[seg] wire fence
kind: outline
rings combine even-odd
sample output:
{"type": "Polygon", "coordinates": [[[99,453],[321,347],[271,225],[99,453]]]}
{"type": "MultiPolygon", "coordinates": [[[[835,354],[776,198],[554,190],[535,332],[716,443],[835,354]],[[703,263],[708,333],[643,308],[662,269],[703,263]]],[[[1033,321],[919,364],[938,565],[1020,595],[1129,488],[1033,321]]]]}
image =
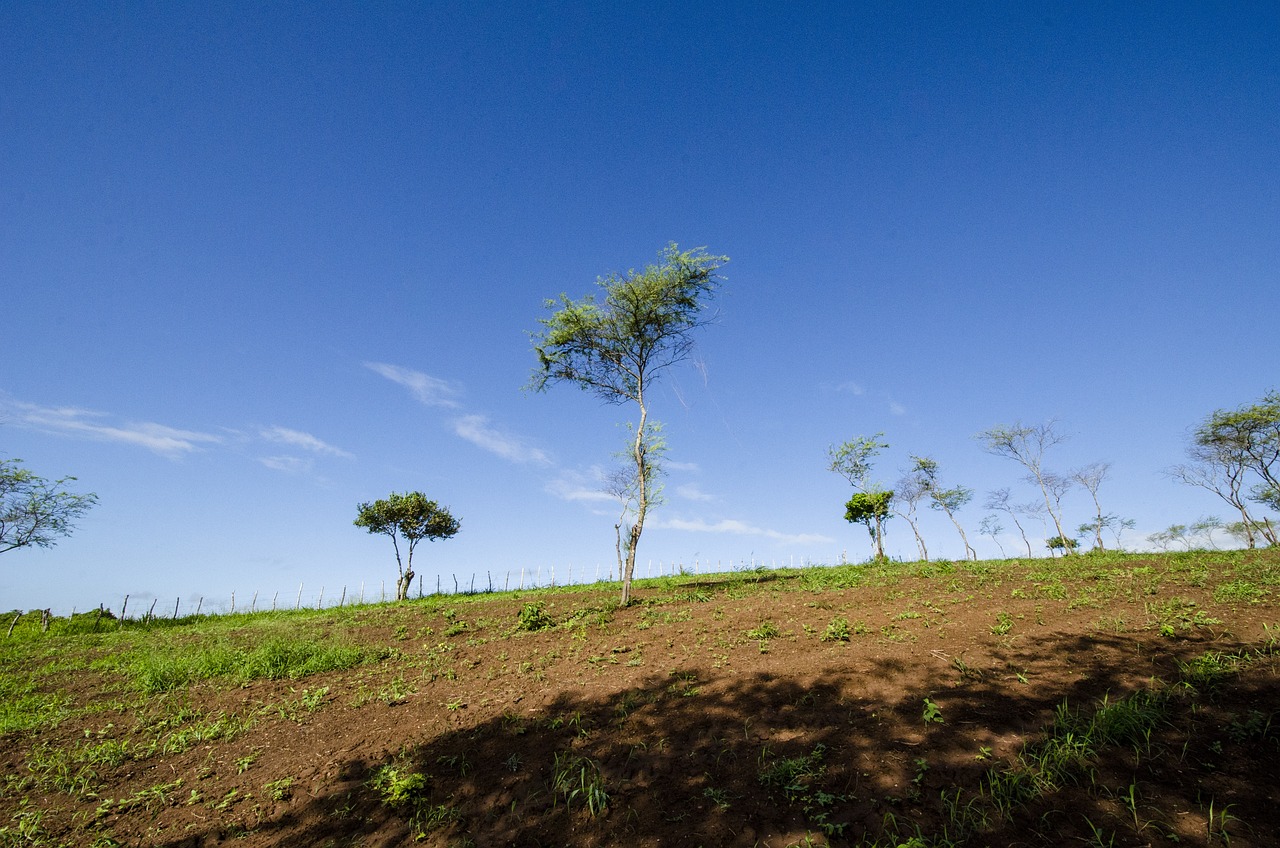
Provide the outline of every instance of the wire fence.
{"type": "MultiPolygon", "coordinates": [[[[232,614],[287,610],[339,608],[395,600],[397,582],[382,580],[375,584],[364,580],[357,585],[317,586],[300,582],[296,590],[232,591],[229,596],[199,595],[175,598],[171,603],[153,595],[124,595],[117,604],[103,604],[85,611],[72,608],[70,616],[86,611],[119,619],[150,620],[160,618],[176,619],[187,616],[232,614]]],[[[441,573],[434,575],[434,587],[428,577],[418,574],[408,596],[414,598],[462,595],[621,583],[616,566],[567,564],[560,566],[530,566],[478,573],[441,573]]],[[[748,571],[805,568],[821,564],[808,556],[768,559],[751,557],[737,559],[649,560],[635,566],[634,580],[748,571]]],[[[832,561],[842,564],[847,560],[843,553],[832,561]]],[[[47,619],[53,614],[51,610],[38,611],[47,619]]]]}

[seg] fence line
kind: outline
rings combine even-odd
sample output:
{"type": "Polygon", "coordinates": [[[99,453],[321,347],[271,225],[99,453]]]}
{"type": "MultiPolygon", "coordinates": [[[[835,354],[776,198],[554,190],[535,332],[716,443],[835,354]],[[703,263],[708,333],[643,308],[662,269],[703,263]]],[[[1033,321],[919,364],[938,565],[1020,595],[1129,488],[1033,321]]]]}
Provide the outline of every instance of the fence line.
{"type": "MultiPolygon", "coordinates": [[[[487,594],[498,591],[529,591],[549,588],[620,583],[614,567],[596,563],[594,569],[568,562],[558,578],[556,564],[550,564],[545,571],[542,565],[513,567],[497,573],[501,576],[501,590],[495,585],[494,572],[490,570],[484,573],[485,582],[477,589],[476,573],[471,573],[468,583],[460,583],[457,573],[447,573],[453,584],[453,591],[443,582],[444,572],[437,574],[434,596],[487,594]]],[[[635,565],[634,579],[644,579],[804,567],[821,564],[806,556],[798,558],[794,556],[780,560],[750,557],[726,560],[695,558],[692,562],[682,559],[650,559],[635,565]]],[[[176,598],[171,611],[167,605],[162,609],[162,616],[175,620],[183,615],[209,615],[254,613],[260,592],[255,589],[248,608],[237,604],[237,592],[233,590],[225,604],[203,595],[196,596],[193,604],[189,598],[184,613],[181,595],[176,598]]],[[[306,593],[306,581],[301,581],[295,596],[294,609],[325,609],[326,587],[322,584],[314,594],[306,593]]],[[[345,584],[336,592],[329,592],[330,599],[337,595],[336,603],[331,601],[327,608],[344,608],[349,597],[355,606],[367,603],[365,581],[360,581],[358,595],[345,584]]],[[[155,613],[160,597],[153,596],[150,606],[139,620],[145,621],[158,618],[155,613]]],[[[121,603],[118,619],[127,619],[131,595],[125,594],[121,603]]],[[[416,598],[427,597],[422,574],[418,576],[416,598]]],[[[387,601],[387,587],[384,579],[380,584],[378,597],[380,604],[387,601]]],[[[278,589],[272,595],[271,611],[280,610],[278,589]]],[[[102,604],[94,610],[100,617],[112,612],[109,606],[102,604]]],[[[835,564],[844,564],[845,557],[834,558],[835,564]]]]}

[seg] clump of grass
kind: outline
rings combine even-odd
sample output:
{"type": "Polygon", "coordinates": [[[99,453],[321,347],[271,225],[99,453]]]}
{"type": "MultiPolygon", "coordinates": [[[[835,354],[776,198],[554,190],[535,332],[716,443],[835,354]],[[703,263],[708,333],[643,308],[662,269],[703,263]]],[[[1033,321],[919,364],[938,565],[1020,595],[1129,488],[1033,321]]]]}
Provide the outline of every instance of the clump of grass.
{"type": "Polygon", "coordinates": [[[556,798],[562,798],[567,806],[572,806],[576,803],[581,804],[594,818],[607,811],[609,796],[605,781],[598,765],[594,761],[571,752],[560,752],[555,755],[552,774],[552,791],[556,798]]]}
{"type": "Polygon", "coordinates": [[[760,641],[776,638],[782,635],[782,631],[771,621],[766,619],[757,627],[746,632],[746,636],[751,639],[762,640],[760,641]]]}

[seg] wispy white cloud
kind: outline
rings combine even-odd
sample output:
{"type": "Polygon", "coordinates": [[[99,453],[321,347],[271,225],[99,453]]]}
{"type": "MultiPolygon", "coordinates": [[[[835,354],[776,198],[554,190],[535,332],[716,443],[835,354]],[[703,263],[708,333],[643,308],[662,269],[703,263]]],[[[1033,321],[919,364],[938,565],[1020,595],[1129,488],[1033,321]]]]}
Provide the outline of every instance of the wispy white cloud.
{"type": "Polygon", "coordinates": [[[893,415],[900,416],[905,415],[907,411],[903,405],[895,401],[891,400],[888,405],[889,410],[893,415]]]}
{"type": "Polygon", "coordinates": [[[513,462],[549,465],[551,461],[544,451],[527,445],[523,440],[490,427],[486,416],[475,414],[469,414],[456,419],[453,424],[455,434],[485,450],[513,462]]]}
{"type": "Polygon", "coordinates": [[[223,443],[223,438],[213,434],[175,428],[152,422],[127,422],[120,424],[106,423],[111,419],[107,414],[73,407],[46,407],[0,397],[0,405],[11,414],[18,425],[72,437],[134,445],[164,456],[173,458],[199,450],[201,445],[223,443]]]}
{"type": "Polygon", "coordinates": [[[308,433],[277,426],[267,429],[260,430],[260,437],[268,441],[288,445],[319,454],[351,459],[355,457],[351,453],[331,445],[308,433]]]}
{"type": "Polygon", "coordinates": [[[835,391],[841,393],[846,393],[858,396],[865,394],[865,388],[858,383],[851,381],[846,381],[835,386],[835,391]]]}
{"type": "Polygon", "coordinates": [[[662,469],[670,471],[699,472],[700,468],[697,463],[666,460],[664,459],[661,463],[662,469]]]}
{"type": "Polygon", "coordinates": [[[547,483],[545,488],[547,492],[567,501],[582,502],[590,504],[613,502],[617,499],[603,490],[604,476],[602,469],[592,467],[590,475],[571,470],[563,470],[558,476],[547,483]]]}
{"type": "Polygon", "coordinates": [[[417,371],[386,363],[364,362],[365,367],[391,381],[406,387],[423,405],[456,408],[460,405],[455,398],[459,393],[457,386],[445,380],[417,371]]]}
{"type": "Polygon", "coordinates": [[[666,529],[763,537],[778,542],[795,545],[812,544],[832,544],[835,540],[819,534],[789,534],[770,529],[756,527],[741,521],[729,519],[722,520],[713,524],[699,519],[694,520],[676,519],[659,519],[652,522],[653,526],[666,529]]]}
{"type": "Polygon", "coordinates": [[[313,462],[309,459],[287,456],[261,457],[258,462],[270,469],[287,473],[305,473],[311,470],[313,462]]]}
{"type": "Polygon", "coordinates": [[[675,492],[678,496],[689,500],[705,502],[715,501],[715,497],[702,491],[696,484],[684,484],[675,488],[675,492]]]}

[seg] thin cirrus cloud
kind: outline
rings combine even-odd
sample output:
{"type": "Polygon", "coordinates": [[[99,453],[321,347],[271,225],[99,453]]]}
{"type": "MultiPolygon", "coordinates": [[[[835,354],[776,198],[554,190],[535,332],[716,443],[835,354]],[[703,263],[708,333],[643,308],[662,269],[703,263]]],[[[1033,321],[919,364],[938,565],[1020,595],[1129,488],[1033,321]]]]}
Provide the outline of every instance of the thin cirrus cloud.
{"type": "Polygon", "coordinates": [[[469,414],[456,419],[453,424],[455,434],[467,441],[498,456],[513,462],[524,464],[550,465],[551,461],[543,450],[529,446],[522,440],[491,427],[485,415],[469,414]]]}
{"type": "Polygon", "coordinates": [[[310,459],[288,456],[260,457],[259,462],[264,466],[272,470],[294,474],[307,473],[312,469],[313,463],[310,459]]]}
{"type": "Polygon", "coordinates": [[[202,446],[223,443],[223,438],[213,434],[175,428],[152,422],[128,422],[121,424],[111,424],[107,414],[73,407],[48,407],[2,398],[0,405],[14,417],[14,422],[22,426],[70,437],[125,444],[141,447],[168,458],[175,458],[200,450],[202,446]]]}
{"type": "MultiPolygon", "coordinates": [[[[552,465],[551,459],[545,452],[529,445],[522,439],[493,427],[486,416],[478,414],[464,414],[450,422],[455,435],[499,457],[518,464],[552,465]]],[[[407,388],[423,405],[459,409],[462,405],[455,399],[461,391],[456,384],[418,371],[387,363],[365,362],[366,367],[387,379],[407,388]]]]}
{"type": "Polygon", "coordinates": [[[409,389],[416,399],[425,405],[449,408],[458,408],[459,404],[455,397],[460,393],[457,387],[445,380],[414,370],[386,363],[364,362],[365,367],[389,380],[409,389]]]}
{"type": "Polygon", "coordinates": [[[714,501],[715,497],[702,491],[696,484],[683,484],[675,488],[675,493],[682,498],[693,501],[706,502],[714,501]]]}
{"type": "Polygon", "coordinates": [[[617,501],[616,497],[604,490],[605,482],[603,472],[593,467],[591,476],[576,471],[565,470],[546,484],[545,491],[563,500],[591,504],[596,504],[617,501]]]}
{"type": "Polygon", "coordinates": [[[313,453],[350,459],[355,458],[351,453],[331,445],[308,433],[277,426],[267,429],[260,430],[260,437],[267,441],[299,448],[313,453]]]}
{"type": "Polygon", "coordinates": [[[812,544],[831,544],[835,541],[829,537],[818,534],[788,534],[770,529],[756,527],[737,520],[727,519],[712,523],[701,520],[663,519],[654,523],[654,526],[666,529],[699,532],[763,537],[780,543],[797,545],[812,544]]]}

